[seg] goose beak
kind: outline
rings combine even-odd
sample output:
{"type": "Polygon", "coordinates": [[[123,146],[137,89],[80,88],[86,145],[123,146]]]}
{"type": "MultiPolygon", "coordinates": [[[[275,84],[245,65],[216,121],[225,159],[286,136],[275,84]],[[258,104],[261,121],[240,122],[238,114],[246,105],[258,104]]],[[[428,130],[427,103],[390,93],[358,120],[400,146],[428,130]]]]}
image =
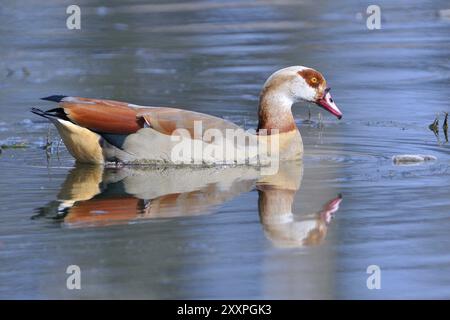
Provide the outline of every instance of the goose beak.
{"type": "Polygon", "coordinates": [[[339,206],[343,199],[341,194],[338,195],[338,196],[328,202],[324,207],[320,213],[322,220],[329,224],[335,213],[339,210],[339,206]]]}
{"type": "Polygon", "coordinates": [[[321,98],[316,101],[316,104],[328,111],[334,115],[340,120],[342,117],[342,113],[336,105],[333,100],[330,93],[330,88],[326,88],[324,94],[321,98]]]}

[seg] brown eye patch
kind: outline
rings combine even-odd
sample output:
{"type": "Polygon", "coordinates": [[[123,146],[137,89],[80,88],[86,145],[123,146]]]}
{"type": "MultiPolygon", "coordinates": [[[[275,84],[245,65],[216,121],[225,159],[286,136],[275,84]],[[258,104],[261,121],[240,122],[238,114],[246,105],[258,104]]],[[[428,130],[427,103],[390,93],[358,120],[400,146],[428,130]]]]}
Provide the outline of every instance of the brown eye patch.
{"type": "Polygon", "coordinates": [[[326,82],[323,76],[318,72],[312,69],[305,69],[298,72],[299,75],[304,78],[307,83],[313,88],[324,87],[326,86],[326,82]]]}

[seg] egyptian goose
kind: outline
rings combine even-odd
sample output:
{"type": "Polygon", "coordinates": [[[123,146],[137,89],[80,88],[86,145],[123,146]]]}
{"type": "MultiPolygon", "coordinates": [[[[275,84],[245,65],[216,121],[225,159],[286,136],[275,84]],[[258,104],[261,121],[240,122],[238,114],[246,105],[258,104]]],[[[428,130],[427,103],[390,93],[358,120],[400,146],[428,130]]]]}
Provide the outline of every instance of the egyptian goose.
{"type": "MultiPolygon", "coordinates": [[[[226,120],[209,115],[186,110],[164,107],[146,107],[117,101],[56,95],[42,99],[57,102],[59,107],[45,111],[33,107],[32,112],[48,119],[56,126],[68,150],[78,162],[102,164],[108,162],[135,163],[157,162],[174,163],[174,151],[181,141],[189,141],[194,144],[200,142],[202,150],[215,143],[215,139],[205,133],[210,129],[223,133],[228,130],[240,131],[240,127],[226,120]],[[180,134],[180,129],[187,133],[187,137],[180,134]],[[200,122],[200,134],[196,131],[200,122]],[[173,139],[177,135],[179,139],[173,139]]],[[[277,71],[271,75],[265,83],[261,93],[258,112],[259,120],[257,131],[253,134],[246,132],[244,138],[262,143],[272,156],[276,154],[278,160],[290,160],[302,158],[303,152],[303,143],[291,111],[292,104],[301,100],[315,103],[340,119],[343,115],[332,99],[324,77],[316,70],[301,66],[292,66],[277,71]],[[276,140],[277,144],[271,144],[276,140]]],[[[194,153],[181,156],[181,163],[229,163],[228,154],[212,153],[206,158],[204,153],[194,153]]],[[[231,161],[261,157],[261,148],[243,148],[232,140],[225,139],[226,143],[232,143],[234,157],[231,161]]]]}

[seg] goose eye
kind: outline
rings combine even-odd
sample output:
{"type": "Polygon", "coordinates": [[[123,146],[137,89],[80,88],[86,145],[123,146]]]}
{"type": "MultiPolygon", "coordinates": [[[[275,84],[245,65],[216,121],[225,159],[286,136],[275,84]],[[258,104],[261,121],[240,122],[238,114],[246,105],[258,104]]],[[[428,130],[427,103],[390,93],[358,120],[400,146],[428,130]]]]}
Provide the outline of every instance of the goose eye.
{"type": "Polygon", "coordinates": [[[312,77],[314,78],[311,78],[311,82],[314,83],[314,84],[318,82],[317,78],[316,77],[312,77]]]}

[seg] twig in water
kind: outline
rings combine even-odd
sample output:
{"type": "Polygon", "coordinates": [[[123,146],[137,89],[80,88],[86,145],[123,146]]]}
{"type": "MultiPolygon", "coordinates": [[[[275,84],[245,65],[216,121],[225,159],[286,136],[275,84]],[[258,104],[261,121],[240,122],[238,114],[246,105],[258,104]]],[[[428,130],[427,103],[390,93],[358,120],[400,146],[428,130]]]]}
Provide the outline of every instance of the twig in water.
{"type": "Polygon", "coordinates": [[[429,128],[435,135],[437,138],[439,135],[439,121],[438,117],[436,117],[433,123],[429,125],[429,128]]]}
{"type": "Polygon", "coordinates": [[[56,150],[58,161],[60,160],[60,146],[62,142],[62,138],[61,140],[60,138],[57,144],[57,150],[56,150]]]}
{"type": "Polygon", "coordinates": [[[321,113],[318,113],[318,127],[321,131],[324,127],[323,120],[323,118],[321,113]]]}
{"type": "Polygon", "coordinates": [[[47,157],[48,158],[50,157],[51,151],[52,142],[51,141],[51,127],[49,124],[46,138],[46,144],[44,146],[44,150],[46,151],[47,157]]]}
{"type": "Polygon", "coordinates": [[[15,143],[9,144],[4,144],[0,145],[0,149],[18,149],[27,148],[30,146],[26,143],[28,142],[19,142],[15,143]]]}
{"type": "Polygon", "coordinates": [[[449,142],[448,137],[448,112],[445,112],[445,117],[443,125],[443,130],[446,141],[447,142],[449,142]]]}

